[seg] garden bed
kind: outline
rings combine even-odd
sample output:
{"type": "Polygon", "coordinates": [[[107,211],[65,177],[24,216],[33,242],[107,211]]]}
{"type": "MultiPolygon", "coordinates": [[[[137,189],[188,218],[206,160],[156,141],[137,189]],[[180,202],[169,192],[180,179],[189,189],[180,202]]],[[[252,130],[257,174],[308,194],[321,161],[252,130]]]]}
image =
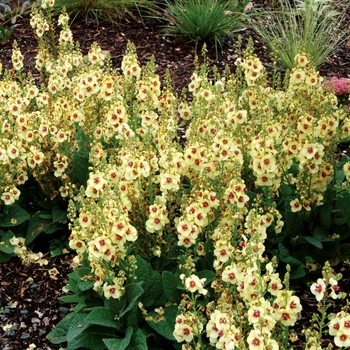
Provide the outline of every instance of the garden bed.
{"type": "MultiPolygon", "coordinates": [[[[1,277],[0,282],[0,305],[3,309],[0,321],[17,325],[9,336],[1,338],[2,344],[0,349],[25,349],[32,343],[36,344],[37,349],[57,349],[61,346],[49,344],[45,337],[53,326],[59,322],[69,310],[69,305],[60,302],[56,299],[63,294],[60,289],[67,284],[67,275],[71,270],[70,264],[72,255],[60,256],[49,260],[49,264],[41,268],[34,266],[27,267],[21,264],[19,259],[14,259],[0,266],[1,277]],[[58,275],[49,272],[55,268],[58,270],[58,275]]],[[[108,51],[111,55],[112,62],[114,67],[120,67],[128,40],[135,44],[140,63],[145,65],[154,53],[156,59],[157,71],[161,78],[165,78],[166,70],[170,69],[172,81],[177,96],[181,96],[181,91],[188,83],[193,70],[193,61],[195,56],[194,45],[186,41],[165,36],[159,32],[159,24],[153,20],[145,20],[146,28],[139,22],[133,22],[127,23],[120,27],[106,23],[100,23],[98,27],[92,23],[75,23],[72,27],[74,39],[80,42],[83,54],[86,54],[91,45],[95,41],[99,43],[102,49],[108,51]]],[[[32,30],[29,25],[29,17],[19,18],[17,26],[10,41],[1,48],[3,68],[11,68],[12,41],[16,39],[21,50],[25,57],[25,67],[33,73],[34,80],[40,81],[39,75],[34,68],[34,58],[37,52],[37,43],[32,34],[32,30]]],[[[346,40],[334,54],[319,69],[322,76],[329,77],[334,76],[350,78],[350,43],[346,40]]],[[[236,46],[236,39],[229,39],[216,60],[214,47],[209,47],[208,54],[208,65],[217,64],[222,72],[226,64],[233,68],[237,57],[235,52],[236,46]]],[[[298,324],[298,331],[305,329],[310,315],[317,306],[313,297],[308,290],[298,290],[298,294],[308,306],[298,324]]],[[[254,35],[255,49],[260,59],[266,66],[271,68],[270,56],[266,49],[254,35]]],[[[345,269],[341,285],[342,289],[346,292],[350,291],[348,272],[345,269]]],[[[245,44],[252,33],[250,30],[244,30],[240,33],[244,38],[245,44]]],[[[341,146],[340,151],[347,153],[347,147],[341,146]]],[[[264,5],[261,1],[260,6],[264,5]]]]}

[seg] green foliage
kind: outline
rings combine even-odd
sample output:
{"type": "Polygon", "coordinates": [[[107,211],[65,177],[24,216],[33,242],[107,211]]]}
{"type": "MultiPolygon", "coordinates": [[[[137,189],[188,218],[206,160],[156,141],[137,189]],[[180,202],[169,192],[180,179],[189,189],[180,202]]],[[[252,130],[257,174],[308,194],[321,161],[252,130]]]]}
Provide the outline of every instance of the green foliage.
{"type": "MultiPolygon", "coordinates": [[[[42,251],[50,251],[51,256],[59,255],[68,248],[67,239],[68,234],[67,215],[67,202],[57,197],[54,199],[49,199],[42,195],[40,188],[34,179],[30,179],[25,186],[19,188],[21,191],[21,199],[14,204],[6,206],[2,205],[0,215],[0,230],[3,229],[0,233],[1,240],[4,245],[0,249],[0,257],[1,261],[6,261],[16,254],[21,256],[21,249],[26,249],[28,245],[37,252],[42,251]],[[15,252],[16,243],[9,243],[10,238],[21,238],[20,244],[23,246],[18,246],[15,252]],[[47,234],[47,238],[43,237],[47,234]]],[[[25,250],[24,250],[23,260],[28,263],[25,250]]]]}
{"type": "Polygon", "coordinates": [[[20,17],[24,14],[28,13],[30,9],[30,1],[25,1],[20,4],[19,1],[9,1],[8,3],[5,1],[0,3],[0,44],[5,44],[11,37],[12,33],[15,28],[18,17],[20,17]]]}
{"type": "Polygon", "coordinates": [[[0,247],[0,263],[9,261],[10,260],[12,256],[14,256],[15,247],[10,241],[14,236],[13,232],[9,230],[7,231],[2,231],[1,229],[0,234],[0,238],[1,242],[0,247]]]}
{"type": "Polygon", "coordinates": [[[154,347],[161,335],[167,340],[164,344],[175,340],[172,334],[172,329],[178,310],[176,305],[170,305],[165,308],[161,315],[154,311],[142,315],[141,311],[152,310],[166,302],[165,293],[161,282],[162,278],[158,271],[153,270],[152,266],[143,259],[137,255],[136,259],[131,259],[129,265],[124,267],[129,271],[128,280],[137,282],[127,284],[124,295],[119,299],[106,299],[92,289],[95,281],[91,279],[91,272],[88,261],[84,259],[81,267],[76,268],[74,272],[69,275],[69,282],[67,289],[73,294],[59,298],[65,302],[76,303],[74,311],[61,321],[57,326],[47,337],[53,344],[67,343],[67,349],[74,349],[82,348],[91,349],[121,349],[132,350],[136,349],[145,350],[154,347]]]}
{"type": "Polygon", "coordinates": [[[267,245],[266,249],[270,254],[278,257],[280,261],[279,270],[281,273],[285,273],[287,264],[291,266],[291,272],[290,277],[294,284],[306,283],[316,271],[320,272],[323,265],[328,261],[334,266],[345,260],[350,256],[350,246],[348,242],[350,235],[350,197],[349,188],[345,182],[345,176],[342,167],[350,159],[343,157],[340,163],[337,163],[337,167],[334,178],[335,180],[323,195],[324,197],[323,204],[315,208],[310,212],[304,211],[296,212],[292,212],[289,203],[291,199],[292,188],[285,185],[280,187],[280,195],[281,211],[285,220],[285,225],[281,234],[278,235],[275,240],[270,240],[267,245]]]}
{"type": "Polygon", "coordinates": [[[10,39],[12,32],[14,28],[14,25],[13,25],[8,28],[1,24],[0,25],[0,44],[4,44],[5,43],[10,39]]]}
{"type": "Polygon", "coordinates": [[[166,1],[168,8],[164,17],[169,23],[165,28],[166,33],[172,35],[185,36],[195,42],[197,48],[197,43],[202,42],[210,42],[214,43],[216,51],[222,44],[225,37],[232,36],[234,33],[242,28],[244,24],[243,20],[248,18],[244,12],[245,8],[249,1],[247,0],[240,2],[236,0],[223,1],[219,0],[175,0],[174,2],[166,1]]]}
{"type": "Polygon", "coordinates": [[[322,64],[327,57],[336,50],[338,46],[346,37],[348,30],[343,21],[346,11],[347,5],[341,5],[340,10],[334,7],[334,2],[327,0],[300,0],[295,2],[296,6],[292,7],[292,2],[288,0],[280,0],[275,8],[263,8],[257,10],[256,20],[252,22],[253,27],[270,50],[271,52],[275,52],[281,65],[286,69],[292,69],[294,62],[294,58],[298,52],[303,51],[308,55],[311,62],[316,67],[322,64]]]}
{"type": "Polygon", "coordinates": [[[73,153],[72,162],[72,167],[71,171],[70,176],[75,183],[86,186],[88,178],[89,154],[89,145],[91,138],[85,133],[83,129],[80,128],[77,133],[76,138],[76,146],[73,153]]]}
{"type": "Polygon", "coordinates": [[[105,21],[113,23],[118,23],[127,17],[133,17],[135,13],[141,16],[153,14],[154,15],[157,11],[158,6],[157,1],[147,0],[137,1],[133,0],[74,0],[55,0],[54,10],[56,14],[60,14],[64,8],[71,17],[73,21],[79,18],[83,18],[86,20],[92,20],[96,22],[105,21]]]}

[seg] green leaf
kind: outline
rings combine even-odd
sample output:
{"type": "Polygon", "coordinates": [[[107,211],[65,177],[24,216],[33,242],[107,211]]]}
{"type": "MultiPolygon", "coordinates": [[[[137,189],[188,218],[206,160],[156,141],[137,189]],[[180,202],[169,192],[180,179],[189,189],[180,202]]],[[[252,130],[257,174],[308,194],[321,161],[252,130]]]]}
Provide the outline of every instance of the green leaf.
{"type": "Polygon", "coordinates": [[[159,301],[163,300],[164,294],[161,275],[157,272],[153,271],[150,277],[150,282],[151,282],[149,287],[144,293],[141,300],[145,307],[149,307],[153,305],[157,302],[159,305],[159,301]]]}
{"type": "Polygon", "coordinates": [[[88,172],[89,160],[88,156],[80,155],[82,154],[76,153],[73,159],[73,164],[70,177],[75,181],[79,182],[81,185],[86,186],[88,178],[88,172]]]}
{"type": "Polygon", "coordinates": [[[324,204],[320,207],[319,208],[319,221],[322,226],[327,229],[331,227],[332,223],[332,219],[333,199],[333,193],[329,190],[328,190],[323,194],[324,198],[324,204]]]}
{"type": "Polygon", "coordinates": [[[25,244],[27,245],[31,243],[41,232],[43,232],[47,225],[50,225],[51,221],[45,220],[41,218],[42,212],[38,212],[32,216],[28,224],[26,239],[25,244]]]}
{"type": "Polygon", "coordinates": [[[113,338],[115,330],[111,328],[103,327],[96,325],[92,325],[86,329],[79,335],[68,343],[67,350],[80,349],[103,350],[107,348],[103,342],[103,338],[113,338]]]}
{"type": "Polygon", "coordinates": [[[335,178],[336,182],[343,182],[345,178],[345,172],[342,170],[338,170],[335,174],[335,178]]]}
{"type": "Polygon", "coordinates": [[[65,248],[68,248],[64,241],[63,241],[59,239],[53,239],[50,243],[49,245],[50,257],[55,257],[62,254],[65,248]]]}
{"type": "Polygon", "coordinates": [[[165,307],[163,315],[165,319],[160,318],[159,322],[157,317],[159,316],[155,311],[148,313],[152,316],[152,320],[147,319],[149,326],[153,329],[159,334],[165,338],[169,340],[175,341],[173,334],[175,324],[175,320],[177,315],[179,312],[178,307],[175,305],[170,305],[172,306],[165,307]]]}
{"type": "Polygon", "coordinates": [[[124,350],[129,346],[131,338],[133,331],[132,327],[128,327],[126,330],[125,337],[122,339],[103,339],[104,344],[106,345],[108,350],[124,350]]]}
{"type": "Polygon", "coordinates": [[[52,218],[52,214],[50,213],[44,213],[46,212],[42,213],[40,212],[39,214],[38,212],[38,217],[41,219],[46,220],[50,220],[51,222],[52,218]]]}
{"type": "Polygon", "coordinates": [[[52,202],[49,200],[38,200],[37,203],[37,205],[43,209],[50,210],[52,209],[52,202]]]}
{"type": "Polygon", "coordinates": [[[203,271],[198,271],[197,275],[200,279],[205,278],[206,278],[205,283],[204,281],[204,286],[208,285],[209,284],[215,279],[216,273],[210,270],[201,270],[203,271]]]}
{"type": "Polygon", "coordinates": [[[291,267],[290,278],[292,280],[297,280],[305,276],[306,275],[305,268],[303,265],[297,265],[299,266],[295,266],[291,267]]]}
{"type": "Polygon", "coordinates": [[[114,319],[114,315],[115,316],[112,311],[105,307],[95,307],[88,315],[85,319],[85,322],[87,322],[91,324],[99,325],[114,328],[119,330],[120,326],[114,319]]]}
{"type": "Polygon", "coordinates": [[[333,215],[333,221],[335,225],[340,225],[338,226],[345,224],[347,222],[348,218],[343,210],[334,210],[332,211],[333,215]]]}
{"type": "Polygon", "coordinates": [[[133,283],[126,286],[126,292],[124,297],[126,297],[128,302],[127,306],[124,310],[120,312],[119,317],[122,317],[135,306],[144,291],[140,284],[136,283],[133,283]]]}
{"type": "Polygon", "coordinates": [[[341,225],[346,222],[349,224],[350,224],[350,195],[346,196],[337,200],[335,204],[334,212],[337,213],[338,213],[337,217],[343,222],[341,223],[336,223],[337,225],[341,225]],[[340,211],[344,213],[340,215],[339,214],[339,210],[340,211]]]}
{"type": "Polygon", "coordinates": [[[288,197],[284,202],[285,219],[285,223],[286,229],[288,236],[292,237],[296,236],[296,232],[301,231],[302,231],[302,227],[304,220],[303,213],[301,212],[292,212],[291,209],[289,202],[295,198],[291,197],[288,197]]]}
{"type": "Polygon", "coordinates": [[[349,243],[345,243],[344,245],[343,243],[340,251],[340,260],[343,261],[347,259],[349,256],[350,258],[350,245],[349,243]]]}
{"type": "Polygon", "coordinates": [[[0,230],[0,243],[1,241],[0,248],[0,252],[6,253],[7,254],[11,254],[14,252],[15,246],[10,243],[10,241],[14,236],[13,232],[9,231],[5,232],[0,230]]]}
{"type": "Polygon", "coordinates": [[[145,260],[139,256],[136,256],[137,264],[137,268],[135,272],[136,277],[138,282],[143,282],[142,284],[142,288],[146,291],[149,287],[151,282],[150,281],[150,277],[153,271],[152,266],[145,260]]]}
{"type": "Polygon", "coordinates": [[[177,289],[179,287],[181,287],[181,282],[179,278],[174,274],[168,271],[164,271],[162,275],[162,281],[163,287],[165,294],[170,301],[177,303],[181,301],[181,296],[177,289]]]}
{"type": "Polygon", "coordinates": [[[88,327],[91,325],[85,321],[86,316],[87,318],[87,314],[84,314],[80,312],[75,314],[69,325],[67,333],[67,341],[69,342],[73,340],[79,335],[88,327]]]}
{"type": "Polygon", "coordinates": [[[288,264],[292,266],[303,266],[302,262],[290,255],[290,254],[287,248],[281,243],[279,243],[278,246],[279,254],[279,258],[283,263],[288,264]]]}
{"type": "Polygon", "coordinates": [[[85,187],[89,176],[88,165],[89,167],[89,151],[90,137],[85,133],[81,127],[76,135],[76,141],[79,149],[74,151],[72,162],[72,169],[70,174],[70,178],[75,182],[78,182],[85,187]]]}
{"type": "Polygon", "coordinates": [[[8,206],[4,209],[6,209],[5,214],[4,216],[0,217],[0,227],[13,227],[21,224],[26,221],[30,219],[30,214],[25,210],[19,206],[15,204],[8,206]]]}
{"type": "Polygon", "coordinates": [[[288,185],[284,183],[281,183],[280,187],[280,191],[282,195],[282,196],[286,197],[291,195],[292,193],[292,188],[288,185]]]}
{"type": "Polygon", "coordinates": [[[85,291],[93,288],[94,282],[95,281],[91,278],[91,269],[88,267],[82,267],[76,270],[76,274],[79,279],[77,285],[77,286],[81,291],[85,291]]]}
{"type": "Polygon", "coordinates": [[[322,242],[321,242],[317,239],[313,237],[307,236],[301,236],[301,238],[302,238],[309,243],[319,249],[322,249],[323,247],[322,242]]]}
{"type": "Polygon", "coordinates": [[[64,229],[61,223],[57,223],[49,222],[44,228],[42,232],[46,233],[47,234],[51,234],[60,231],[64,231],[64,229]]]}
{"type": "Polygon", "coordinates": [[[62,296],[58,298],[61,301],[65,303],[76,303],[80,302],[81,298],[79,296],[75,295],[69,295],[65,296],[62,296]]]}
{"type": "Polygon", "coordinates": [[[71,322],[75,315],[75,313],[70,313],[65,316],[63,320],[59,322],[56,326],[46,337],[51,343],[55,344],[59,344],[67,341],[67,333],[71,322]]]}
{"type": "MultiPolygon", "coordinates": [[[[305,276],[306,274],[306,268],[303,262],[305,258],[306,254],[300,254],[299,258],[298,260],[298,258],[291,256],[287,248],[281,243],[279,243],[278,246],[278,254],[280,261],[286,264],[290,265],[291,270],[290,273],[290,278],[291,280],[295,279],[299,279],[305,276]]],[[[295,254],[297,254],[302,253],[303,249],[307,249],[308,246],[305,244],[300,246],[301,250],[300,248],[295,254]]]]}
{"type": "Polygon", "coordinates": [[[313,233],[313,237],[322,242],[330,242],[334,240],[333,238],[328,236],[328,230],[324,228],[320,227],[322,226],[317,226],[314,231],[313,233]]]}
{"type": "Polygon", "coordinates": [[[132,335],[131,341],[128,347],[127,346],[127,350],[148,350],[147,341],[145,334],[139,329],[132,335]]]}
{"type": "Polygon", "coordinates": [[[142,282],[142,287],[144,291],[141,301],[144,305],[146,307],[153,305],[155,301],[159,299],[163,292],[161,276],[158,272],[153,270],[152,265],[137,255],[137,267],[136,271],[137,281],[142,282]]]}
{"type": "Polygon", "coordinates": [[[333,239],[333,241],[331,242],[327,242],[327,244],[325,244],[325,248],[317,252],[318,254],[319,255],[323,257],[332,257],[336,255],[341,250],[342,246],[342,242],[338,239],[333,239]]]}
{"type": "Polygon", "coordinates": [[[127,312],[127,314],[124,318],[125,326],[127,327],[131,327],[134,329],[135,329],[139,328],[140,322],[141,319],[143,323],[143,319],[141,311],[138,305],[139,304],[135,304],[132,309],[127,312]]]}
{"type": "Polygon", "coordinates": [[[52,218],[54,223],[55,223],[61,222],[67,220],[67,211],[65,210],[63,210],[58,207],[54,207],[52,211],[52,218]]]}

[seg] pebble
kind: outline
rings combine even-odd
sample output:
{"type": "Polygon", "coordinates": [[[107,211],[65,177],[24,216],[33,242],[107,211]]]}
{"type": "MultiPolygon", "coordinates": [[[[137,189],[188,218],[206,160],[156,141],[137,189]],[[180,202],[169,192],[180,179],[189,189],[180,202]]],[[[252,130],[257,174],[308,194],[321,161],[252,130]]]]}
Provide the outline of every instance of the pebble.
{"type": "Polygon", "coordinates": [[[42,336],[46,334],[46,331],[43,329],[39,329],[38,335],[41,337],[42,336]]]}
{"type": "Polygon", "coordinates": [[[7,315],[10,314],[10,310],[7,308],[5,308],[3,312],[6,316],[7,315]]]}
{"type": "Polygon", "coordinates": [[[69,310],[67,307],[60,307],[60,312],[64,314],[68,314],[69,310]]]}
{"type": "Polygon", "coordinates": [[[30,287],[32,289],[34,289],[38,287],[38,284],[37,283],[33,283],[30,287]]]}
{"type": "Polygon", "coordinates": [[[24,340],[30,338],[30,334],[28,333],[23,333],[20,338],[22,340],[24,340]]]}
{"type": "Polygon", "coordinates": [[[28,310],[21,310],[20,313],[22,315],[27,315],[28,314],[28,310]]]}
{"type": "Polygon", "coordinates": [[[32,324],[36,323],[40,324],[41,323],[40,319],[36,318],[38,317],[34,317],[31,319],[31,323],[34,323],[32,324]]]}
{"type": "Polygon", "coordinates": [[[42,321],[45,326],[49,326],[50,324],[50,319],[48,317],[44,317],[42,321]]]}

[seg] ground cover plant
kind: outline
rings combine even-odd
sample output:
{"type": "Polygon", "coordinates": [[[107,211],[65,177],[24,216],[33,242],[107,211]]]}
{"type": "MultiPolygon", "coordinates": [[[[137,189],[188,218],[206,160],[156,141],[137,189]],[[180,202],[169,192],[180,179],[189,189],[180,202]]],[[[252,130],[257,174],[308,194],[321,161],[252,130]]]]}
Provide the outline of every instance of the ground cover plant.
{"type": "Polygon", "coordinates": [[[292,328],[302,310],[300,300],[292,291],[294,281],[311,281],[310,288],[319,303],[320,314],[315,314],[303,341],[305,348],[318,347],[327,330],[338,347],[349,347],[347,307],[334,316],[327,311],[329,300],[346,297],[337,287],[341,276],[334,273],[329,264],[345,260],[349,255],[349,246],[345,243],[349,233],[349,161],[334,154],[336,146],[349,138],[349,116],[346,107],[338,103],[337,96],[322,85],[321,78],[303,53],[296,56],[294,68],[282,83],[277,76],[271,80],[251,48],[238,53],[237,72],[221,75],[213,68],[213,78],[209,78],[210,67],[196,63],[188,89],[178,99],[173,93],[169,79],[161,81],[155,73],[155,61],[141,68],[134,47],[130,42],[122,64],[122,75],[112,68],[108,56],[95,44],[85,58],[73,43],[66,13],[60,16],[61,33],[57,44],[51,41],[50,31],[41,26],[47,13],[39,9],[34,11],[31,23],[41,38],[36,65],[42,76],[42,84],[37,87],[22,68],[23,56],[15,46],[13,54],[14,72],[4,72],[1,82],[2,105],[1,176],[3,259],[15,252],[25,259],[44,261],[26,250],[26,245],[41,236],[63,230],[69,219],[69,246],[78,253],[68,287],[74,294],[63,299],[78,304],[48,337],[54,343],[67,344],[68,349],[85,348],[158,349],[167,345],[171,348],[292,348],[296,335],[292,328]],[[29,201],[23,197],[31,187],[41,199],[29,201]],[[185,143],[179,140],[178,127],[186,127],[185,143]]]}

